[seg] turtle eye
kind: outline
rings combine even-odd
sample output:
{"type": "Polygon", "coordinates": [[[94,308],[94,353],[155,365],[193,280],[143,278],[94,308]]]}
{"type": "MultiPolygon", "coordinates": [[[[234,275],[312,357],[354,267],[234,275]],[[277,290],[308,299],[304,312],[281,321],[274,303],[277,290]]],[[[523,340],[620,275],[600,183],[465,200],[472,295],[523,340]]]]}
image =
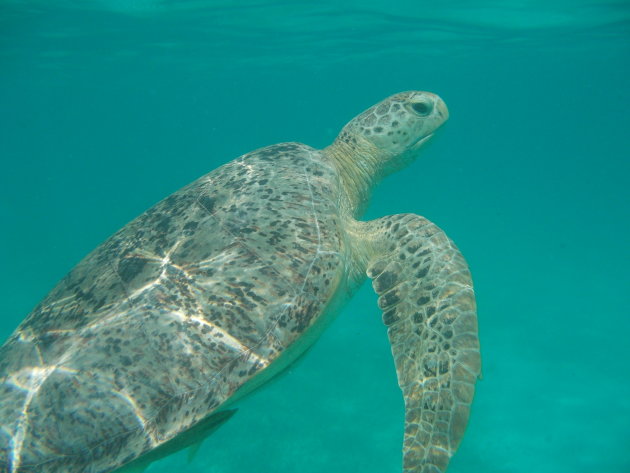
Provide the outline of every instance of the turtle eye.
{"type": "Polygon", "coordinates": [[[419,115],[422,116],[426,116],[430,114],[433,108],[432,104],[425,102],[416,102],[411,104],[411,108],[419,115]]]}

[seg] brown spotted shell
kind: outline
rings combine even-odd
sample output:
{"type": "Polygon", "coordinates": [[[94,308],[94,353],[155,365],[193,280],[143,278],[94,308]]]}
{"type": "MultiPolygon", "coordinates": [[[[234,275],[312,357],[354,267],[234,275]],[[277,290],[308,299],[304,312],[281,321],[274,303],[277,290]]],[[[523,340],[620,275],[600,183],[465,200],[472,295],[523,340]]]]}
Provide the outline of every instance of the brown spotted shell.
{"type": "Polygon", "coordinates": [[[164,443],[208,416],[244,383],[272,363],[312,325],[345,276],[342,230],[337,205],[338,177],[321,153],[302,144],[286,143],[257,150],[223,166],[168,197],[127,225],[82,260],[29,315],[0,350],[0,473],[38,472],[42,473],[107,472],[164,443]]]}

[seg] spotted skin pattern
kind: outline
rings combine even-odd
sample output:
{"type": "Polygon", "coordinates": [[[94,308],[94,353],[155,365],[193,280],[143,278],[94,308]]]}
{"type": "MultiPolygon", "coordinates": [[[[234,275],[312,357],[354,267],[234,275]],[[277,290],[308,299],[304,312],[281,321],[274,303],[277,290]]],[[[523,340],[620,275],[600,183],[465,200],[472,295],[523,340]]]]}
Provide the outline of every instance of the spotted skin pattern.
{"type": "Polygon", "coordinates": [[[298,144],[282,144],[256,151],[216,170],[154,206],[91,253],[36,307],[1,350],[0,418],[3,423],[0,438],[0,472],[106,472],[165,442],[207,416],[253,376],[270,364],[310,326],[338,285],[341,277],[340,232],[332,184],[337,186],[333,168],[312,160],[313,148],[298,144]]]}
{"type": "MultiPolygon", "coordinates": [[[[390,102],[380,104],[370,108],[360,115],[361,123],[358,128],[358,133],[364,136],[379,140],[385,139],[389,139],[395,144],[401,143],[405,146],[412,138],[412,134],[402,125],[406,116],[406,112],[403,104],[395,100],[388,101],[390,102]]],[[[349,139],[356,134],[357,130],[346,130],[340,139],[349,139]]]]}
{"type": "Polygon", "coordinates": [[[24,320],[0,351],[0,473],[108,473],[134,461],[208,420],[211,416],[288,365],[310,346],[343,304],[368,275],[372,280],[388,331],[400,386],[405,398],[404,473],[443,473],[463,434],[480,366],[475,307],[470,274],[460,253],[438,227],[416,215],[396,215],[369,222],[359,221],[372,189],[382,177],[413,160],[420,147],[449,116],[445,104],[434,94],[412,91],[391,96],[349,122],[332,145],[320,151],[299,143],[283,143],[253,151],[211,172],[155,205],[116,233],[81,261],[24,320]]]}
{"type": "Polygon", "coordinates": [[[405,400],[404,473],[437,473],[445,471],[449,461],[461,441],[468,419],[476,381],[481,371],[475,301],[470,272],[460,252],[442,230],[424,218],[411,214],[402,214],[380,219],[372,223],[372,230],[378,235],[382,250],[370,263],[367,272],[379,297],[378,303],[383,312],[383,321],[387,327],[399,381],[405,400]]]}

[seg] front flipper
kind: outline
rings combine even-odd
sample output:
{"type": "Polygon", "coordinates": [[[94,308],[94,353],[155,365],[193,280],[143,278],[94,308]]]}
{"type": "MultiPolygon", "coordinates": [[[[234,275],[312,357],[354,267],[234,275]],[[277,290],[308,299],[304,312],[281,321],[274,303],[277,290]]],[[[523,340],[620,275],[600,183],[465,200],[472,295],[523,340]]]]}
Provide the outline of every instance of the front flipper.
{"type": "Polygon", "coordinates": [[[404,473],[439,473],[445,471],[451,457],[458,447],[467,423],[476,380],[480,374],[480,359],[475,301],[471,277],[466,262],[457,248],[439,228],[424,218],[411,214],[404,214],[384,218],[368,223],[370,238],[375,244],[366,272],[379,296],[378,303],[383,312],[383,321],[387,326],[399,383],[405,399],[405,429],[403,451],[404,473]]]}

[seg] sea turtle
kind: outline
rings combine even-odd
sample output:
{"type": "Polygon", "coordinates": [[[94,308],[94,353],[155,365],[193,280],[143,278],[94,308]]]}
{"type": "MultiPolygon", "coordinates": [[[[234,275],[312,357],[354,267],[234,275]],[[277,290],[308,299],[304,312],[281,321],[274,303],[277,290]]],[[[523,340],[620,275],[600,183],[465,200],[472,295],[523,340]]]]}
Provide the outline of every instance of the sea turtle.
{"type": "Polygon", "coordinates": [[[250,152],[202,177],[153,206],[90,253],[36,307],[0,349],[0,473],[102,473],[121,468],[141,471],[152,459],[194,444],[232,415],[234,401],[280,372],[302,354],[315,340],[366,276],[371,278],[388,332],[406,411],[402,469],[407,473],[444,472],[462,437],[480,368],[475,302],[469,270],[459,251],[439,228],[419,215],[403,214],[359,222],[373,187],[386,175],[412,162],[421,147],[448,118],[447,106],[437,95],[413,90],[391,96],[349,121],[331,146],[320,151],[300,143],[281,143],[250,152]]]}

